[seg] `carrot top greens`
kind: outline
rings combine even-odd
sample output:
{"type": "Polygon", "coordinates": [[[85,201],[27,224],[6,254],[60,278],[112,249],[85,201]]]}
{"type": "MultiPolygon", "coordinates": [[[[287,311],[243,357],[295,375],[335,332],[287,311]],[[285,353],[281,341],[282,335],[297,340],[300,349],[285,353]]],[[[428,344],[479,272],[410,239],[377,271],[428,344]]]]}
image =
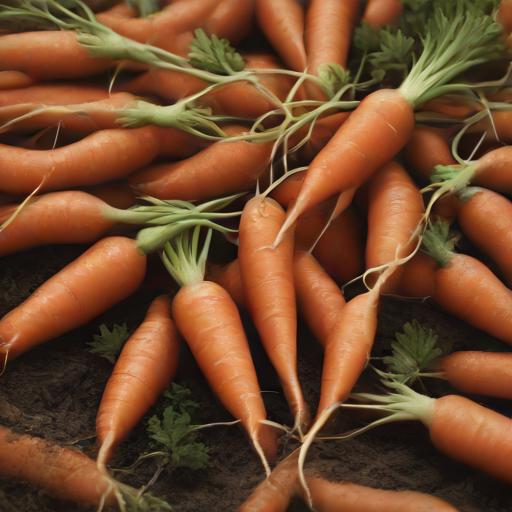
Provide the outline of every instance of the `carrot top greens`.
{"type": "Polygon", "coordinates": [[[100,334],[94,334],[92,342],[88,343],[89,351],[106,359],[113,364],[114,364],[125,342],[126,342],[130,335],[127,325],[125,323],[121,324],[114,324],[111,330],[104,323],[100,327],[100,334]]]}
{"type": "Polygon", "coordinates": [[[458,237],[453,235],[450,231],[450,224],[446,220],[440,219],[430,224],[423,234],[422,247],[424,252],[433,258],[440,266],[447,266],[454,254],[454,250],[458,237]]]}

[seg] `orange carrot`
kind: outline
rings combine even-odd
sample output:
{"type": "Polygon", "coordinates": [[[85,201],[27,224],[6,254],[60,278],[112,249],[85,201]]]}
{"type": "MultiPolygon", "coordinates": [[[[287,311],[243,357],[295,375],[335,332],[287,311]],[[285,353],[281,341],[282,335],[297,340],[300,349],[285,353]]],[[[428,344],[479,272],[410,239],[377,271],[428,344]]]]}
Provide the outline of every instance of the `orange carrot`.
{"type": "Polygon", "coordinates": [[[98,470],[94,461],[79,451],[74,449],[62,447],[54,443],[35,437],[15,433],[5,427],[0,427],[0,477],[24,481],[43,489],[52,495],[61,499],[73,501],[81,504],[98,506],[105,496],[107,503],[111,505],[115,504],[114,495],[108,481],[103,474],[98,470]]]}
{"type": "Polygon", "coordinates": [[[442,499],[419,492],[376,489],[348,482],[331,482],[318,477],[309,477],[306,482],[311,493],[314,509],[319,512],[366,512],[457,512],[454,507],[442,499]]]}
{"type": "Polygon", "coordinates": [[[31,150],[0,144],[0,154],[2,154],[2,165],[0,169],[0,190],[13,194],[27,194],[43,183],[41,190],[55,190],[77,186],[93,185],[124,177],[152,161],[159,154],[190,154],[190,140],[194,138],[187,134],[181,135],[179,131],[170,129],[161,130],[152,126],[134,129],[115,129],[98,131],[74,143],[52,150],[31,150]]]}
{"type": "Polygon", "coordinates": [[[138,249],[134,240],[122,237],[112,237],[101,240],[39,287],[30,297],[3,317],[0,321],[0,350],[6,358],[12,359],[42,342],[48,341],[88,322],[134,292],[143,280],[146,266],[146,258],[138,249]]]}
{"type": "Polygon", "coordinates": [[[288,67],[299,72],[303,71],[307,66],[306,52],[304,44],[304,9],[300,3],[296,0],[256,0],[256,14],[259,25],[266,36],[275,48],[277,52],[288,67]]]}
{"type": "MultiPolygon", "coordinates": [[[[395,162],[390,162],[371,178],[369,183],[368,200],[368,235],[366,245],[366,265],[368,269],[380,267],[401,258],[408,256],[414,249],[418,242],[419,228],[424,212],[424,206],[421,193],[402,166],[395,162]]],[[[399,281],[403,267],[399,265],[386,284],[383,291],[391,291],[395,289],[399,281]]]]}
{"type": "MultiPolygon", "coordinates": [[[[305,38],[308,72],[317,75],[323,65],[330,64],[337,64],[346,67],[352,32],[357,20],[360,2],[356,0],[346,0],[342,2],[335,0],[311,0],[306,12],[305,31],[305,38]]],[[[307,84],[308,93],[315,99],[325,99],[325,94],[312,84],[307,84]]]]}
{"type": "Polygon", "coordinates": [[[413,131],[410,139],[405,148],[405,156],[408,163],[422,180],[429,183],[431,175],[436,165],[452,165],[456,164],[451,152],[448,142],[441,131],[433,128],[421,126],[417,126],[413,131]]]}
{"type": "Polygon", "coordinates": [[[237,510],[237,512],[286,512],[295,491],[297,476],[297,460],[298,452],[295,451],[277,465],[268,478],[267,478],[255,488],[251,494],[237,510]]]}
{"type": "Polygon", "coordinates": [[[163,295],[156,298],[149,307],[144,321],[130,337],[124,346],[105,388],[98,411],[96,422],[97,441],[99,446],[98,465],[102,468],[110,458],[114,450],[128,435],[170,383],[176,372],[180,345],[177,332],[170,317],[170,305],[167,296],[163,295]]]}
{"type": "Polygon", "coordinates": [[[36,32],[24,32],[0,36],[0,71],[19,71],[24,73],[34,80],[63,79],[88,77],[96,75],[109,68],[112,64],[109,60],[92,57],[86,49],[78,43],[75,31],[38,31],[36,32]]]}
{"type": "MultiPolygon", "coordinates": [[[[175,163],[154,165],[136,174],[130,179],[130,183],[138,193],[165,199],[174,199],[197,200],[212,198],[232,193],[248,190],[254,186],[257,180],[268,168],[272,143],[253,143],[242,141],[227,142],[219,141],[192,157],[175,163]]],[[[232,126],[224,129],[227,133],[235,135],[244,131],[242,126],[232,126]]]]}
{"type": "Polygon", "coordinates": [[[363,21],[376,28],[389,25],[394,25],[400,18],[403,8],[401,0],[368,0],[362,19],[363,21]]]}
{"type": "Polygon", "coordinates": [[[361,185],[378,168],[391,159],[406,143],[414,125],[413,110],[410,104],[398,90],[381,89],[365,97],[358,107],[342,125],[333,137],[311,163],[296,201],[288,211],[286,220],[275,243],[279,242],[280,237],[296,220],[300,215],[310,208],[333,195],[361,185]]]}
{"type": "Polygon", "coordinates": [[[461,200],[458,210],[457,219],[464,234],[485,254],[489,256],[492,261],[496,263],[506,281],[512,285],[512,204],[506,197],[486,189],[472,187],[462,191],[461,200]]]}
{"type": "Polygon", "coordinates": [[[442,376],[453,386],[463,392],[508,399],[512,399],[512,353],[485,352],[471,351],[462,351],[453,353],[442,358],[439,363],[442,376]]]}
{"type": "Polygon", "coordinates": [[[113,182],[107,184],[99,185],[86,189],[85,192],[92,194],[111,206],[116,208],[123,209],[129,208],[135,204],[136,198],[131,188],[127,182],[113,182]]]}
{"type": "Polygon", "coordinates": [[[270,245],[284,217],[284,211],[273,199],[257,196],[246,203],[241,217],[239,231],[239,249],[238,254],[244,294],[250,314],[257,328],[266,351],[280,379],[286,398],[295,417],[295,426],[304,431],[309,421],[309,415],[298,378],[297,369],[297,324],[295,298],[293,279],[293,234],[289,233],[281,245],[274,250],[270,245]]]}
{"type": "Polygon", "coordinates": [[[222,267],[211,263],[208,264],[207,271],[207,276],[209,280],[218,284],[228,292],[238,307],[246,307],[246,303],[241,278],[239,263],[237,258],[230,263],[222,267]]]}
{"type": "Polygon", "coordinates": [[[504,32],[508,34],[512,31],[512,0],[501,0],[498,8],[497,17],[498,22],[503,26],[504,32]]]}
{"type": "Polygon", "coordinates": [[[24,73],[19,71],[0,71],[0,90],[13,89],[23,88],[32,85],[33,81],[31,77],[24,73]]]}
{"type": "Polygon", "coordinates": [[[206,21],[203,25],[204,30],[208,33],[217,35],[218,37],[228,39],[233,45],[237,44],[245,38],[251,30],[255,4],[255,0],[222,0],[212,13],[208,17],[206,21]]]}
{"type": "Polygon", "coordinates": [[[419,252],[408,262],[403,265],[400,282],[397,288],[396,293],[405,297],[424,297],[433,296],[435,289],[434,282],[434,278],[437,266],[434,260],[424,253],[419,252]]]}
{"type": "Polygon", "coordinates": [[[319,342],[323,345],[327,342],[328,336],[333,329],[345,304],[345,300],[341,291],[324,270],[314,257],[308,252],[299,250],[295,252],[294,267],[294,282],[300,310],[304,316],[307,324],[319,342]]]}

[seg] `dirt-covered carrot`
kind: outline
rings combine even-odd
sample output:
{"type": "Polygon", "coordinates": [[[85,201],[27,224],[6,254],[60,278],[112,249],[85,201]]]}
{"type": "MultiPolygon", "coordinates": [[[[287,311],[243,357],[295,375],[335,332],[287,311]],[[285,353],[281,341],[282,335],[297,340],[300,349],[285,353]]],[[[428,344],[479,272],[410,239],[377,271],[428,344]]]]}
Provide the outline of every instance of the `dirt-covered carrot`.
{"type": "Polygon", "coordinates": [[[369,0],[366,5],[362,18],[363,21],[376,28],[395,24],[399,19],[403,9],[403,5],[401,0],[369,0]]]}
{"type": "Polygon", "coordinates": [[[512,293],[487,266],[475,258],[467,255],[453,252],[454,240],[449,231],[448,222],[440,220],[431,226],[424,234],[423,243],[424,249],[437,263],[439,268],[434,275],[434,292],[432,297],[441,307],[455,316],[507,343],[512,344],[512,293]],[[485,304],[480,301],[485,296],[485,304]]]}
{"type": "Polygon", "coordinates": [[[293,266],[294,244],[293,236],[291,232],[280,246],[275,249],[269,247],[286,213],[274,199],[257,196],[246,203],[241,217],[239,229],[239,249],[238,254],[244,294],[251,317],[255,324],[267,353],[280,379],[285,395],[295,419],[295,427],[305,431],[309,421],[309,411],[303,395],[297,372],[297,329],[296,304],[293,277],[293,266]]]}
{"type": "Polygon", "coordinates": [[[82,505],[97,506],[124,506],[128,503],[151,512],[170,510],[169,505],[150,496],[140,497],[137,490],[106,477],[97,467],[96,462],[79,451],[71,448],[63,447],[40,438],[14,432],[5,427],[0,427],[0,477],[24,481],[42,489],[57,498],[82,505]]]}
{"type": "MultiPolygon", "coordinates": [[[[141,171],[130,178],[130,183],[136,192],[154,197],[191,200],[198,200],[217,197],[231,193],[248,190],[254,186],[257,180],[268,168],[273,143],[254,143],[242,141],[227,142],[219,141],[190,158],[173,163],[155,165],[141,171]]],[[[241,133],[245,130],[243,126],[233,126],[225,128],[226,133],[235,135],[241,133]]]]}
{"type": "MultiPolygon", "coordinates": [[[[368,184],[368,233],[366,245],[366,269],[377,268],[407,256],[413,251],[418,242],[420,233],[420,224],[424,215],[424,207],[422,195],[405,170],[401,165],[395,162],[390,162],[374,175],[368,184]]],[[[394,290],[400,281],[402,269],[401,265],[396,268],[394,275],[389,278],[385,286],[384,291],[394,290]]]]}
{"type": "Polygon", "coordinates": [[[180,347],[178,335],[170,316],[170,302],[166,295],[158,297],[152,302],[142,323],[126,342],[107,382],[99,407],[96,422],[97,439],[99,450],[97,461],[100,468],[104,467],[115,449],[128,435],[170,383],[176,372],[180,347]]]}
{"type": "Polygon", "coordinates": [[[248,343],[237,308],[227,291],[215,283],[203,280],[209,241],[209,234],[203,248],[199,252],[199,232],[197,227],[192,234],[184,232],[171,243],[166,244],[163,258],[165,266],[181,287],[172,304],[173,317],[179,330],[214,392],[229,412],[240,421],[250,438],[256,451],[261,458],[268,472],[267,458],[274,459],[277,449],[275,431],[261,423],[267,417],[248,343]]]}
{"type": "MultiPolygon", "coordinates": [[[[304,34],[307,58],[307,64],[309,73],[317,75],[321,72],[324,65],[336,64],[344,68],[346,67],[352,31],[356,23],[360,4],[357,0],[346,0],[342,2],[335,0],[312,0],[307,8],[304,34]]],[[[324,99],[325,95],[315,84],[307,84],[308,94],[316,99],[324,99]]]]}
{"type": "Polygon", "coordinates": [[[94,76],[111,67],[111,61],[107,59],[101,59],[91,56],[87,50],[78,43],[75,32],[71,31],[58,31],[49,31],[24,32],[0,36],[0,71],[19,71],[24,73],[34,80],[71,79],[94,76]]]}
{"type": "Polygon", "coordinates": [[[294,265],[294,281],[298,304],[308,326],[321,344],[325,345],[331,332],[335,326],[341,311],[345,304],[343,293],[318,262],[309,252],[300,250],[295,252],[294,265]]]}
{"type": "Polygon", "coordinates": [[[314,508],[317,512],[337,512],[343,510],[343,512],[457,512],[457,509],[442,499],[423,493],[412,491],[403,491],[376,489],[348,482],[333,482],[317,477],[308,477],[306,481],[310,492],[314,508]]]}
{"type": "Polygon", "coordinates": [[[307,64],[306,52],[304,42],[304,9],[298,0],[256,0],[256,14],[259,25],[266,36],[272,44],[286,65],[292,69],[300,72],[306,68],[307,64]]]}
{"type": "Polygon", "coordinates": [[[296,491],[297,471],[297,463],[298,451],[294,451],[287,457],[277,465],[268,478],[258,485],[244,502],[237,510],[237,512],[285,512],[288,508],[290,501],[296,491]]]}
{"type": "Polygon", "coordinates": [[[138,249],[135,241],[125,237],[108,237],[98,242],[75,260],[49,279],[21,304],[5,315],[0,321],[0,350],[5,358],[12,359],[35,346],[83,325],[133,293],[141,283],[145,275],[146,258],[138,249]]]}
{"type": "Polygon", "coordinates": [[[277,246],[283,234],[306,210],[333,195],[359,186],[365,181],[381,166],[393,158],[395,154],[405,146],[414,128],[414,108],[444,93],[448,82],[465,70],[500,55],[502,50],[500,41],[501,29],[490,16],[483,14],[480,6],[467,7],[459,1],[447,11],[451,12],[447,15],[440,7],[436,10],[424,41],[423,51],[399,89],[380,89],[364,98],[356,109],[310,165],[300,193],[292,208],[288,211],[286,220],[275,242],[277,246]]]}

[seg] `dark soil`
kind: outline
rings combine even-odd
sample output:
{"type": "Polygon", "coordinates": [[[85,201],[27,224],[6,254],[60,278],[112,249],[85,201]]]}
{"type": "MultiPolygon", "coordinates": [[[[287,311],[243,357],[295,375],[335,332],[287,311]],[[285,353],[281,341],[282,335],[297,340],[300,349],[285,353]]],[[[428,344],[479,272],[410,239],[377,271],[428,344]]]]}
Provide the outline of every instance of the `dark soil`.
{"type": "MultiPolygon", "coordinates": [[[[0,394],[0,423],[16,430],[78,447],[93,456],[95,416],[100,397],[111,367],[107,361],[89,353],[86,345],[101,323],[127,322],[132,327],[140,321],[155,290],[149,286],[89,325],[51,342],[11,362],[1,379],[0,394]]],[[[330,479],[345,480],[388,489],[412,489],[431,493],[450,501],[462,511],[504,512],[512,510],[512,494],[507,487],[438,453],[430,444],[426,430],[419,424],[399,424],[375,430],[349,442],[327,442],[314,446],[306,466],[330,479]]],[[[211,463],[207,470],[198,471],[182,470],[164,473],[151,492],[168,500],[177,512],[194,512],[206,510],[213,512],[234,511],[263,477],[262,470],[239,427],[221,427],[204,432],[200,439],[210,447],[211,463]]],[[[0,260],[0,316],[14,307],[46,279],[82,251],[80,247],[60,247],[35,250],[0,260]]],[[[383,304],[380,320],[377,353],[383,350],[405,321],[415,318],[437,329],[443,341],[453,341],[456,347],[503,347],[488,337],[449,317],[428,303],[408,302],[386,299],[383,304]]],[[[76,505],[58,502],[37,489],[17,482],[1,481],[0,486],[0,512],[70,512],[78,510],[76,505]]],[[[230,419],[212,396],[188,353],[184,348],[179,379],[192,387],[196,401],[201,403],[200,422],[220,421],[230,419]]],[[[306,394],[311,404],[316,403],[322,354],[305,327],[301,327],[301,372],[306,394]]],[[[113,463],[114,467],[128,466],[149,447],[142,424],[120,448],[113,463]]],[[[253,348],[263,390],[278,391],[277,381],[260,349],[255,342],[253,348]]],[[[281,395],[277,393],[265,393],[270,419],[290,424],[290,420],[281,395]]],[[[141,485],[149,479],[155,468],[149,462],[126,480],[135,485],[141,485]]],[[[512,411],[509,404],[497,401],[486,403],[506,414],[512,411]]],[[[428,383],[432,394],[445,392],[439,384],[428,383]]],[[[294,512],[305,511],[306,507],[297,501],[289,509],[294,512]]],[[[356,424],[368,421],[368,417],[358,417],[356,424]]],[[[161,276],[152,282],[163,283],[161,276]]]]}

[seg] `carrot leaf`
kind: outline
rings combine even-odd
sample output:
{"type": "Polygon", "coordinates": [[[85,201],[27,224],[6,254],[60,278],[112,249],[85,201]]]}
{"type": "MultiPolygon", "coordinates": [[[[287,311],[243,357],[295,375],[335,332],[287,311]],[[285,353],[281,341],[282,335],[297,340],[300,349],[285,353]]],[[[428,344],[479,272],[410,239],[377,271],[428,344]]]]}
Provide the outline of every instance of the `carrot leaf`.
{"type": "Polygon", "coordinates": [[[444,266],[448,265],[454,253],[455,246],[458,240],[458,236],[451,233],[450,230],[450,223],[443,219],[439,219],[429,224],[423,235],[422,243],[423,251],[434,259],[440,266],[444,266]]]}
{"type": "Polygon", "coordinates": [[[93,341],[88,344],[90,348],[89,351],[106,359],[113,364],[114,364],[124,344],[130,336],[130,333],[125,323],[121,324],[114,324],[111,330],[104,323],[100,327],[100,334],[93,335],[93,341]]]}
{"type": "Polygon", "coordinates": [[[321,65],[318,71],[318,76],[322,84],[322,87],[329,98],[333,98],[339,90],[349,84],[351,79],[350,72],[338,64],[334,63],[321,65]]]}
{"type": "Polygon", "coordinates": [[[363,22],[355,29],[353,39],[354,47],[362,52],[368,53],[373,52],[378,50],[380,46],[380,31],[369,24],[365,22],[363,22]]]}
{"type": "Polygon", "coordinates": [[[146,17],[160,10],[160,0],[126,0],[126,3],[131,7],[135,9],[139,13],[140,17],[146,17]]]}
{"type": "Polygon", "coordinates": [[[413,51],[415,42],[413,38],[407,36],[400,30],[396,30],[389,28],[385,28],[380,31],[379,37],[380,41],[379,50],[372,52],[369,56],[369,61],[375,70],[381,70],[385,72],[396,71],[403,73],[405,76],[413,59],[413,51]]]}
{"type": "Polygon", "coordinates": [[[171,511],[172,507],[167,502],[148,493],[142,495],[136,490],[124,485],[118,486],[123,502],[123,510],[126,512],[156,512],[171,511]]]}
{"type": "Polygon", "coordinates": [[[395,333],[395,338],[391,345],[392,355],[384,357],[383,362],[398,381],[405,383],[412,382],[418,378],[424,370],[429,369],[434,361],[443,354],[443,350],[439,347],[438,340],[438,336],[435,331],[414,320],[403,325],[403,332],[395,333]]]}
{"type": "Polygon", "coordinates": [[[196,29],[194,33],[195,35],[194,39],[190,45],[190,51],[188,55],[190,64],[196,68],[219,74],[231,75],[241,71],[245,68],[245,62],[241,55],[232,47],[227,39],[222,39],[214,35],[208,36],[203,29],[196,29]]]}

